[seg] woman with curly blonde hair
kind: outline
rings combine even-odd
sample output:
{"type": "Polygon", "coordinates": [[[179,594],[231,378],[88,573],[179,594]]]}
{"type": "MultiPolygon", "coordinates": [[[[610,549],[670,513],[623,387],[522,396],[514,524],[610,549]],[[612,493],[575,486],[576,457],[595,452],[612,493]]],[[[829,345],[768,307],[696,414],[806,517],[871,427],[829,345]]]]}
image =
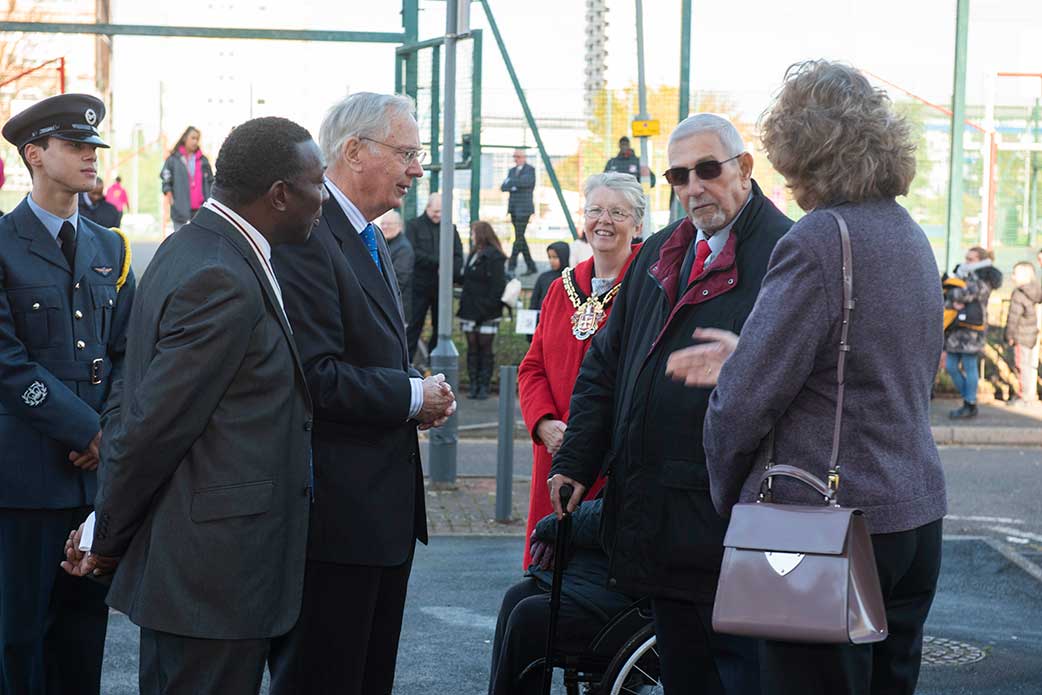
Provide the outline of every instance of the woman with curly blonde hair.
{"type": "MultiPolygon", "coordinates": [[[[825,645],[764,641],[760,650],[763,693],[913,694],[918,677],[922,650],[922,629],[935,592],[941,553],[941,520],[947,511],[944,477],[929,426],[930,391],[942,347],[942,300],[934,257],[926,235],[894,197],[906,194],[915,172],[914,147],[908,124],[894,112],[888,97],[854,68],[825,60],[792,65],[774,102],[760,123],[768,158],[784,177],[801,207],[808,211],[776,245],[757,302],[739,337],[723,332],[696,332],[705,342],[672,355],[667,369],[693,387],[716,384],[706,417],[704,442],[712,496],[718,511],[728,516],[734,503],[756,500],[768,434],[774,433],[774,462],[796,466],[826,480],[839,393],[837,367],[843,323],[842,249],[836,212],[845,220],[851,240],[854,308],[845,345],[845,385],[839,443],[838,503],[861,509],[869,526],[889,624],[888,639],[869,645],[825,645]]],[[[775,502],[822,504],[807,487],[775,478],[772,491],[775,502]]]]}

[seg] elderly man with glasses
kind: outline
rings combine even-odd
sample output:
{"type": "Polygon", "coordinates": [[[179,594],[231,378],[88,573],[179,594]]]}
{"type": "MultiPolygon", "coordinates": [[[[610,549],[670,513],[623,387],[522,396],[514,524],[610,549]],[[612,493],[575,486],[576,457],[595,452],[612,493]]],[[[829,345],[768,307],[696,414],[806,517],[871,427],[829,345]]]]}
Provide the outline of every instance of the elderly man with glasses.
{"type": "Polygon", "coordinates": [[[734,125],[719,116],[700,113],[681,122],[669,138],[667,179],[688,215],[647,240],[632,264],[605,327],[594,336],[572,393],[569,424],[549,474],[551,502],[560,513],[559,489],[565,482],[576,488],[568,507],[573,508],[602,471],[607,475],[602,533],[611,558],[609,585],[626,594],[652,596],[663,681],[667,695],[694,693],[759,693],[758,669],[755,642],[712,632],[711,613],[722,557],[726,520],[718,516],[711,502],[702,433],[710,390],[687,388],[665,374],[668,355],[699,340],[700,332],[718,329],[739,333],[756,300],[772,249],[793,223],[768,200],[752,178],[753,160],[734,125]]]}
{"type": "Polygon", "coordinates": [[[358,92],[332,106],[321,126],[318,139],[328,165],[325,184],[329,197],[308,243],[273,253],[273,260],[314,405],[312,510],[300,618],[291,632],[271,648],[272,693],[366,695],[391,692],[407,585],[416,541],[427,542],[424,489],[416,429],[441,425],[455,409],[454,395],[441,374],[423,379],[409,364],[400,293],[390,252],[374,220],[399,205],[415,180],[423,176],[419,131],[408,97],[358,92]]]}

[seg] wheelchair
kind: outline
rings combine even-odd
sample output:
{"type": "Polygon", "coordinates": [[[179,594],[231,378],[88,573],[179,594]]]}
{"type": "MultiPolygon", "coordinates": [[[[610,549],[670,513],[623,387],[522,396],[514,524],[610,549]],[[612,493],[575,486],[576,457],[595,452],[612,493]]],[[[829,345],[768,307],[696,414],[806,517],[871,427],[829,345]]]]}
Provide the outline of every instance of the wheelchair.
{"type": "MultiPolygon", "coordinates": [[[[550,596],[547,646],[543,657],[528,665],[514,681],[519,684],[537,669],[542,675],[542,693],[549,695],[553,668],[561,668],[564,672],[564,682],[567,695],[580,695],[580,685],[584,686],[583,695],[661,695],[664,691],[660,678],[660,661],[656,646],[650,599],[638,600],[616,615],[599,631],[586,649],[580,654],[563,653],[555,644],[564,573],[569,552],[568,541],[571,524],[571,514],[565,513],[557,525],[555,544],[557,551],[550,596]]],[[[569,484],[561,488],[561,505],[565,510],[573,491],[569,484]]]]}
{"type": "MultiPolygon", "coordinates": [[[[634,603],[607,623],[581,654],[569,654],[554,650],[551,656],[553,666],[563,670],[566,695],[661,695],[660,668],[649,601],[645,599],[634,603]]],[[[516,682],[520,682],[543,671],[546,661],[545,657],[532,662],[517,677],[516,682]]]]}
{"type": "MultiPolygon", "coordinates": [[[[586,649],[578,653],[567,653],[554,649],[551,656],[553,667],[564,671],[565,691],[568,695],[660,695],[664,692],[660,678],[659,652],[655,650],[654,626],[652,622],[650,600],[643,599],[633,603],[602,627],[586,649]]],[[[529,664],[514,678],[517,685],[529,678],[537,678],[546,666],[546,656],[529,664]]]]}

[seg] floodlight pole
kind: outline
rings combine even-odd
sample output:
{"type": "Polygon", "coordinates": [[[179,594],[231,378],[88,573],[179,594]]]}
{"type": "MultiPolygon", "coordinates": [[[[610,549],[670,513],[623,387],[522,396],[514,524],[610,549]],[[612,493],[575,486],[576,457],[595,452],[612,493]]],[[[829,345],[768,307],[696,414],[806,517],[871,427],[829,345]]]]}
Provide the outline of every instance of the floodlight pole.
{"type": "MultiPolygon", "coordinates": [[[[458,388],[458,351],[452,340],[453,302],[453,259],[454,241],[453,226],[455,217],[453,203],[455,164],[456,52],[459,29],[458,2],[449,0],[446,4],[446,32],[444,40],[444,77],[441,190],[442,213],[440,223],[439,255],[437,344],[431,355],[431,368],[434,373],[442,373],[455,392],[458,388]]],[[[458,415],[453,414],[443,426],[430,430],[429,451],[429,466],[431,486],[444,488],[454,486],[456,480],[458,431],[458,415]]]]}
{"type": "Polygon", "coordinates": [[[969,9],[969,0],[957,0],[956,35],[954,66],[951,126],[950,163],[944,270],[950,270],[953,258],[953,245],[956,249],[961,245],[963,216],[963,197],[964,153],[963,144],[965,113],[966,63],[969,9]]]}

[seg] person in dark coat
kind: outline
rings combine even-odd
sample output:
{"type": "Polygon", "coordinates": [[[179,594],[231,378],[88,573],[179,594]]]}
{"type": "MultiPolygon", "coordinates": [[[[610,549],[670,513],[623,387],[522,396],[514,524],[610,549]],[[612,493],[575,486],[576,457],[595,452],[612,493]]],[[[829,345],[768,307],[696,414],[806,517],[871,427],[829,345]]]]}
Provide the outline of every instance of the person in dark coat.
{"type": "Polygon", "coordinates": [[[726,522],[715,513],[710,496],[701,429],[711,391],[688,389],[670,379],[665,373],[666,360],[673,351],[694,344],[693,330],[710,327],[739,332],[756,301],[771,252],[793,223],[768,200],[752,178],[753,160],[732,123],[716,115],[698,114],[682,121],[669,138],[668,155],[671,168],[666,175],[689,214],[646,240],[624,279],[606,324],[594,337],[575,384],[564,442],[554,458],[549,482],[551,502],[559,508],[559,486],[573,483],[578,501],[603,469],[607,474],[603,534],[611,560],[610,587],[652,599],[663,681],[668,695],[702,692],[753,693],[759,689],[755,642],[712,632],[710,619],[722,557],[726,522]]]}
{"type": "Polygon", "coordinates": [[[564,242],[553,242],[547,246],[547,253],[550,269],[540,274],[533,287],[529,305],[531,310],[539,310],[549,288],[553,281],[560,277],[564,269],[569,267],[570,246],[564,242]]]}
{"type": "Polygon", "coordinates": [[[516,270],[518,255],[522,255],[526,264],[527,274],[537,273],[537,268],[532,258],[525,236],[528,223],[535,210],[533,196],[536,180],[534,167],[528,164],[524,149],[516,149],[513,155],[515,166],[510,169],[506,178],[501,186],[501,190],[509,193],[508,202],[508,213],[515,231],[515,236],[508,264],[508,271],[512,273],[516,270]]]}
{"type": "MultiPolygon", "coordinates": [[[[438,323],[438,280],[440,261],[439,241],[442,206],[440,194],[431,194],[424,213],[407,222],[405,233],[413,249],[415,260],[413,275],[412,304],[411,313],[407,315],[407,340],[409,359],[412,361],[429,312],[431,317],[432,329],[430,338],[426,345],[428,356],[437,345],[438,323]]],[[[461,239],[453,224],[453,282],[460,282],[463,263],[463,251],[461,239]]]]}
{"type": "Polygon", "coordinates": [[[1038,398],[1037,379],[1037,351],[1039,332],[1037,305],[1042,302],[1042,289],[1036,277],[1033,264],[1026,262],[1018,262],[1013,269],[1013,275],[1016,287],[1011,295],[1005,330],[1006,341],[1013,348],[1020,389],[1015,403],[1027,404],[1037,402],[1038,398]]]}
{"type": "Polygon", "coordinates": [[[106,114],[103,102],[90,94],[64,94],[45,99],[16,114],[3,126],[3,137],[16,147],[32,178],[32,191],[0,220],[0,581],[0,693],[68,693],[99,694],[108,614],[105,585],[68,577],[58,567],[69,531],[87,518],[94,504],[102,434],[99,414],[111,396],[111,386],[124,367],[128,320],[136,289],[127,239],[79,214],[77,195],[94,187],[99,147],[107,147],[96,130],[106,114]]]}
{"type": "Polygon", "coordinates": [[[192,126],[188,126],[170,152],[161,171],[160,177],[167,210],[175,231],[188,222],[210,195],[213,179],[213,172],[208,158],[200,151],[200,131],[192,126]]]}
{"type": "MultiPolygon", "coordinates": [[[[886,640],[858,646],[767,641],[760,643],[763,695],[870,694],[912,695],[916,689],[922,653],[923,626],[935,595],[941,560],[942,519],[947,511],[944,474],[931,431],[930,394],[942,348],[942,296],[937,285],[935,259],[927,236],[895,198],[908,192],[916,167],[914,136],[907,122],[895,113],[887,95],[853,67],[827,61],[810,61],[789,67],[783,87],[762,122],[762,140],[768,156],[802,208],[808,211],[777,244],[758,300],[739,337],[724,331],[698,333],[701,344],[671,359],[668,368],[700,394],[715,383],[705,421],[704,438],[711,493],[717,512],[729,516],[734,503],[757,501],[769,434],[774,432],[774,460],[828,479],[838,397],[837,366],[843,334],[846,353],[837,478],[831,479],[838,505],[861,509],[871,536],[889,630],[886,640]],[[854,310],[844,333],[842,249],[839,224],[830,211],[841,214],[850,232],[854,310]]],[[[774,502],[821,507],[823,498],[800,482],[776,478],[771,488],[774,502]]],[[[814,593],[846,590],[844,586],[817,585],[814,593]]]]}
{"type": "MultiPolygon", "coordinates": [[[[494,636],[490,676],[489,695],[538,695],[541,691],[542,668],[531,669],[522,681],[518,680],[528,666],[545,655],[550,593],[557,554],[556,544],[557,518],[551,513],[536,523],[531,539],[534,556],[524,579],[508,589],[502,601],[494,636]]],[[[563,575],[555,647],[566,653],[579,653],[587,648],[600,630],[612,619],[634,603],[634,598],[606,587],[609,571],[608,558],[600,543],[599,534],[603,501],[599,498],[581,504],[573,515],[568,543],[570,554],[563,575]]]]}
{"type": "Polygon", "coordinates": [[[118,228],[121,222],[122,214],[116,207],[107,201],[105,197],[103,180],[98,176],[94,189],[79,195],[79,206],[80,214],[101,226],[109,228],[118,228]]]}
{"type": "Polygon", "coordinates": [[[239,125],[221,147],[214,197],[206,201],[192,221],[162,243],[143,278],[128,325],[125,367],[104,412],[95,529],[89,554],[76,558],[74,541],[65,570],[78,575],[115,570],[106,601],[140,627],[139,692],[143,695],[179,693],[257,693],[272,639],[291,630],[300,613],[310,508],[312,404],[295,340],[269,258],[272,246],[303,243],[311,232],[325,198],[322,155],[306,129],[283,118],[258,118],[239,125]]]}
{"type": "Polygon", "coordinates": [[[415,253],[406,235],[402,233],[402,218],[397,211],[391,210],[381,218],[379,227],[382,232],[388,248],[398,283],[404,320],[408,321],[411,315],[412,299],[412,281],[415,263],[415,253]]]}
{"type": "Polygon", "coordinates": [[[320,129],[320,142],[328,165],[325,184],[330,196],[307,244],[280,247],[272,255],[316,410],[312,438],[314,494],[300,619],[270,654],[271,695],[310,693],[358,695],[392,692],[400,633],[416,542],[428,542],[423,477],[417,431],[441,425],[455,410],[455,396],[441,373],[424,378],[409,365],[397,283],[383,236],[372,222],[402,203],[408,189],[423,175],[423,153],[411,98],[358,91],[331,106],[320,129]]]}
{"type": "MultiPolygon", "coordinates": [[[[969,325],[957,320],[945,330],[946,369],[963,399],[963,406],[948,413],[951,419],[973,418],[978,414],[976,402],[979,377],[979,358],[986,343],[988,302],[992,291],[1001,286],[1003,279],[1002,273],[993,266],[993,253],[981,247],[974,247],[967,250],[964,263],[955,267],[952,274],[963,286],[945,287],[945,307],[956,311],[959,315],[966,314],[967,307],[975,306],[979,324],[969,325]]],[[[942,282],[948,286],[948,276],[944,275],[942,282]]]]}
{"type": "Polygon", "coordinates": [[[489,222],[478,221],[472,224],[471,249],[464,268],[462,290],[457,315],[461,320],[461,328],[467,339],[467,365],[470,382],[469,398],[488,399],[494,363],[493,343],[501,318],[503,306],[501,299],[506,284],[504,264],[505,259],[500,242],[489,222]]]}
{"type": "Polygon", "coordinates": [[[642,167],[640,158],[634,151],[631,146],[630,140],[626,135],[618,140],[619,153],[607,161],[603,172],[615,172],[633,175],[639,183],[644,175],[649,176],[649,185],[653,188],[656,184],[656,175],[646,167],[642,167]]]}

